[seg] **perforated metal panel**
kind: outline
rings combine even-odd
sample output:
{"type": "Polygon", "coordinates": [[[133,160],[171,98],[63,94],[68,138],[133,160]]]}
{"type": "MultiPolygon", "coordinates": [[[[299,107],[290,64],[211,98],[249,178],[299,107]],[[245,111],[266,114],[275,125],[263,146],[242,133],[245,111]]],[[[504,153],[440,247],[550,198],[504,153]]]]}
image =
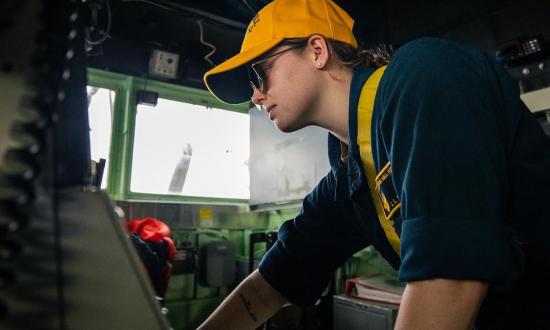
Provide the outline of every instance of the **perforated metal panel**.
{"type": "Polygon", "coordinates": [[[397,315],[398,310],[398,306],[352,298],[343,295],[333,296],[334,330],[362,330],[366,329],[373,330],[389,330],[393,329],[397,315]]]}

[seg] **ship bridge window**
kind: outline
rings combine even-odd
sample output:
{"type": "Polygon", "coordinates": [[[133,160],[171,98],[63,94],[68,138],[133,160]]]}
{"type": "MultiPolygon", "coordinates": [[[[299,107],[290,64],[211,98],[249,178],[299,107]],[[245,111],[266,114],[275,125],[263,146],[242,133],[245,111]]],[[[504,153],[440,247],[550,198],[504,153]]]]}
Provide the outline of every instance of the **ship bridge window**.
{"type": "Polygon", "coordinates": [[[164,201],[180,203],[247,204],[250,196],[249,180],[250,119],[247,104],[229,105],[216,100],[208,91],[92,68],[88,68],[88,95],[92,160],[107,159],[109,167],[103,178],[103,186],[113,200],[164,201]]]}
{"type": "Polygon", "coordinates": [[[250,143],[249,114],[160,98],[156,106],[138,105],[135,120],[135,128],[131,172],[130,191],[134,193],[232,199],[249,199],[249,171],[248,167],[250,143]]]}

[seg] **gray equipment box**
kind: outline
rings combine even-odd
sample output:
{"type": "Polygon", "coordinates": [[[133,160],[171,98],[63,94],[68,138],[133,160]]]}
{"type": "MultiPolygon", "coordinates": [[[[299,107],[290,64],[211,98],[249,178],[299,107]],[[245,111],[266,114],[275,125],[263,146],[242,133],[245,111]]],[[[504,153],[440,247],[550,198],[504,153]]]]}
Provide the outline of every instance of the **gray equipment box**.
{"type": "Polygon", "coordinates": [[[198,275],[199,284],[203,286],[216,287],[221,287],[228,286],[234,283],[236,271],[234,246],[232,242],[227,240],[215,240],[201,245],[199,249],[199,268],[198,275]]]}
{"type": "Polygon", "coordinates": [[[373,330],[390,330],[394,328],[399,306],[394,305],[359,299],[343,295],[337,295],[333,297],[333,308],[334,330],[362,330],[366,329],[373,330]]]}

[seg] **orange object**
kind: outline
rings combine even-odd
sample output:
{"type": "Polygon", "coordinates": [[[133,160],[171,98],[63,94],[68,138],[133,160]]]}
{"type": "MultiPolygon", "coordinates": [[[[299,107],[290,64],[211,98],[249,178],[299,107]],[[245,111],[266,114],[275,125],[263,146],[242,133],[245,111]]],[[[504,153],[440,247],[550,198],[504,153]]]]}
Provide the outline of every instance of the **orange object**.
{"type": "Polygon", "coordinates": [[[307,37],[313,34],[320,34],[330,39],[343,42],[357,47],[357,42],[353,34],[353,19],[341,8],[334,2],[330,0],[275,0],[268,4],[255,15],[249,24],[239,53],[231,58],[210,70],[204,76],[205,84],[212,94],[222,101],[228,103],[241,103],[250,99],[251,92],[247,70],[242,70],[242,66],[255,59],[286,39],[293,38],[307,37]]]}

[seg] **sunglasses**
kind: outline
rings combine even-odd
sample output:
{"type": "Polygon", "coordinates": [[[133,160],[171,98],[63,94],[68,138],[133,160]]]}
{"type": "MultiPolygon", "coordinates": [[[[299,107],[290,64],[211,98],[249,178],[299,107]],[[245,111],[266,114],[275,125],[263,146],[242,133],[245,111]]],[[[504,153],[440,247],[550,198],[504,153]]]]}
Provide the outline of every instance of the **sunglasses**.
{"type": "Polygon", "coordinates": [[[299,48],[303,47],[303,45],[297,45],[299,46],[290,47],[275,53],[267,56],[251,64],[248,68],[248,73],[250,84],[252,88],[257,90],[262,93],[264,93],[266,89],[266,75],[265,71],[260,64],[264,63],[270,59],[283,54],[288,51],[299,48]]]}

